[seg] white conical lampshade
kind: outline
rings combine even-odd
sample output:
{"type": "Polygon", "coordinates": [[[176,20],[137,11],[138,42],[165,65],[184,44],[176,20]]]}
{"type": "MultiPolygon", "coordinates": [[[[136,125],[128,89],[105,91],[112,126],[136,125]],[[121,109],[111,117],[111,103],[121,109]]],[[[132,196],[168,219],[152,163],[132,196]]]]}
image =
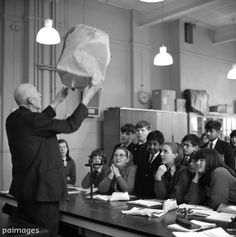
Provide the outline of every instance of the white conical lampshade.
{"type": "Polygon", "coordinates": [[[36,39],[37,42],[42,44],[51,45],[57,44],[60,43],[60,37],[58,32],[52,27],[53,21],[52,19],[45,19],[45,27],[41,28],[38,33],[36,39]]]}
{"type": "Polygon", "coordinates": [[[141,2],[145,2],[152,3],[165,1],[163,0],[140,0],[141,2]]]}
{"type": "Polygon", "coordinates": [[[236,64],[233,64],[233,65],[232,69],[228,72],[227,77],[229,79],[236,79],[236,64]]]}
{"type": "Polygon", "coordinates": [[[163,44],[160,48],[160,52],[155,56],[154,61],[154,65],[159,66],[165,66],[173,64],[173,60],[172,56],[168,53],[167,52],[167,46],[166,48],[163,44]]]}

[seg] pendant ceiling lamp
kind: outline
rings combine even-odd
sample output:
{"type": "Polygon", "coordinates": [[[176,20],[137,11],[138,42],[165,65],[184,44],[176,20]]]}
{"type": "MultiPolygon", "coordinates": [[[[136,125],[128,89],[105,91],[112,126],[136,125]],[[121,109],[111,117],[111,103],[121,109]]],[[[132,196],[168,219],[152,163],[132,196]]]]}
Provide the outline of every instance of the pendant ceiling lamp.
{"type": "MultiPolygon", "coordinates": [[[[231,68],[227,74],[227,79],[236,79],[236,64],[233,64],[232,69],[231,68]]],[[[236,32],[235,19],[233,19],[234,29],[234,40],[236,40],[236,32]]],[[[234,42],[234,61],[236,58],[236,45],[235,45],[236,43],[234,42]]]]}
{"type": "Polygon", "coordinates": [[[165,0],[139,0],[142,2],[152,3],[161,2],[165,0]]]}
{"type": "Polygon", "coordinates": [[[167,52],[167,47],[163,45],[160,48],[160,50],[158,54],[154,57],[154,65],[159,66],[165,66],[173,64],[173,59],[171,55],[167,52]]]}
{"type": "MultiPolygon", "coordinates": [[[[157,66],[167,66],[173,64],[173,59],[171,55],[167,52],[167,47],[162,44],[162,46],[160,48],[159,52],[154,58],[153,64],[157,66]]],[[[161,11],[161,23],[162,25],[163,11],[163,4],[162,2],[161,11]]]]}
{"type": "Polygon", "coordinates": [[[51,19],[45,19],[45,26],[39,30],[39,31],[36,37],[36,41],[39,43],[49,45],[54,45],[60,43],[60,37],[58,31],[52,27],[53,23],[53,20],[51,19]]]}

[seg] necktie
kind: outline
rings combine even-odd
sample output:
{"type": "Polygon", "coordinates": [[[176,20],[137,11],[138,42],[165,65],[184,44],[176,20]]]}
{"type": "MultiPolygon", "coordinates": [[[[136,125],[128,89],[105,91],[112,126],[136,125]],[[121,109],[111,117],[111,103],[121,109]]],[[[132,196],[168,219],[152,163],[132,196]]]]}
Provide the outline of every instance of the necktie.
{"type": "Polygon", "coordinates": [[[167,176],[168,182],[171,178],[171,169],[169,167],[166,172],[167,173],[166,178],[167,176]]]}
{"type": "Polygon", "coordinates": [[[213,142],[210,142],[210,149],[213,149],[213,142]]]}
{"type": "Polygon", "coordinates": [[[150,154],[149,161],[147,161],[151,164],[153,160],[154,156],[153,154],[150,154]]]}

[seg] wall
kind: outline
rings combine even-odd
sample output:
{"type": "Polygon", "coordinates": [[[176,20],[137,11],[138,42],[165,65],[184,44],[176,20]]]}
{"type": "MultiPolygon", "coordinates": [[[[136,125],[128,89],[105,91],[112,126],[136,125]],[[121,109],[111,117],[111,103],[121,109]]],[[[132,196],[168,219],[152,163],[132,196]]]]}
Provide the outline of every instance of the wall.
{"type": "MultiPolygon", "coordinates": [[[[209,32],[205,29],[197,27],[194,31],[194,45],[184,44],[183,22],[177,21],[154,26],[141,28],[137,26],[136,12],[122,9],[93,0],[60,0],[56,5],[56,25],[62,38],[70,27],[83,23],[107,31],[110,37],[110,45],[112,57],[111,62],[108,68],[102,96],[101,111],[108,107],[118,107],[123,106],[127,107],[150,108],[151,104],[143,105],[137,101],[137,92],[141,89],[145,90],[151,94],[151,90],[160,88],[165,89],[176,89],[178,98],[185,88],[206,89],[210,95],[210,104],[226,103],[230,105],[235,98],[236,81],[227,81],[225,77],[227,72],[233,63],[232,44],[212,45],[209,32]],[[167,67],[158,67],[153,65],[153,59],[163,41],[174,58],[174,64],[167,67]]],[[[55,65],[62,49],[62,43],[55,47],[38,45],[35,41],[37,31],[43,24],[43,19],[49,16],[49,1],[15,0],[0,0],[0,50],[1,54],[0,61],[0,105],[1,119],[0,130],[1,134],[0,161],[0,189],[8,189],[11,179],[11,166],[10,157],[5,130],[5,121],[7,116],[16,106],[13,99],[14,88],[21,82],[31,82],[39,89],[43,96],[43,108],[53,99],[56,93],[62,86],[59,77],[55,71],[42,69],[41,65],[55,65]]],[[[103,112],[99,118],[89,118],[84,121],[79,131],[69,135],[62,134],[59,136],[67,139],[69,143],[71,156],[75,159],[77,167],[77,184],[80,184],[82,178],[89,169],[84,167],[89,155],[93,149],[103,146],[102,142],[103,112]]],[[[70,95],[58,110],[58,118],[64,118],[72,112],[79,100],[79,93],[70,91],[70,95]]]]}
{"type": "Polygon", "coordinates": [[[228,71],[231,69],[233,62],[233,43],[221,44],[213,45],[211,39],[211,35],[214,34],[210,30],[196,26],[194,29],[194,44],[189,44],[185,43],[183,38],[184,34],[183,24],[182,22],[180,27],[181,37],[180,51],[181,57],[180,63],[181,79],[181,90],[190,89],[192,88],[197,89],[203,89],[207,91],[209,95],[209,105],[226,104],[232,109],[233,103],[236,99],[236,93],[235,95],[236,85],[236,81],[232,80],[227,80],[226,76],[228,71]]]}

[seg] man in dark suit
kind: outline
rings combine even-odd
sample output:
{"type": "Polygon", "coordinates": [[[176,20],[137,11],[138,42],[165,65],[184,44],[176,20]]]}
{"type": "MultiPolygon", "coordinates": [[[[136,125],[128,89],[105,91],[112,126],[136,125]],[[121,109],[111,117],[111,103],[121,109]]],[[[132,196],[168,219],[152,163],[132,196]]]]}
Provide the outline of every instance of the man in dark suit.
{"type": "Polygon", "coordinates": [[[156,130],[149,133],[147,137],[147,151],[145,156],[140,161],[138,165],[137,170],[135,184],[135,193],[137,196],[141,196],[147,198],[153,198],[155,197],[154,188],[154,184],[155,182],[154,177],[157,170],[161,164],[162,163],[161,154],[161,146],[164,142],[164,136],[160,131],[156,130]]]}
{"type": "Polygon", "coordinates": [[[17,212],[20,217],[32,223],[49,229],[50,233],[53,237],[58,235],[59,205],[59,201],[67,199],[66,179],[62,160],[60,155],[58,142],[56,135],[60,133],[71,133],[77,130],[80,126],[82,122],[87,115],[87,104],[96,92],[98,88],[94,86],[87,86],[84,90],[82,101],[74,111],[71,116],[64,120],[54,119],[56,115],[55,110],[58,105],[65,99],[68,93],[68,88],[63,88],[56,96],[54,101],[41,113],[36,111],[41,110],[41,95],[32,84],[27,83],[19,85],[15,90],[14,97],[19,108],[13,112],[7,117],[6,124],[6,128],[8,140],[12,161],[12,181],[9,193],[15,197],[17,201],[17,212]]]}
{"type": "Polygon", "coordinates": [[[205,129],[209,142],[203,145],[202,148],[208,148],[217,150],[222,157],[224,161],[225,164],[229,166],[232,170],[235,170],[235,162],[233,149],[231,145],[227,142],[224,141],[219,138],[220,136],[221,123],[215,120],[209,120],[205,125],[205,129]]]}

